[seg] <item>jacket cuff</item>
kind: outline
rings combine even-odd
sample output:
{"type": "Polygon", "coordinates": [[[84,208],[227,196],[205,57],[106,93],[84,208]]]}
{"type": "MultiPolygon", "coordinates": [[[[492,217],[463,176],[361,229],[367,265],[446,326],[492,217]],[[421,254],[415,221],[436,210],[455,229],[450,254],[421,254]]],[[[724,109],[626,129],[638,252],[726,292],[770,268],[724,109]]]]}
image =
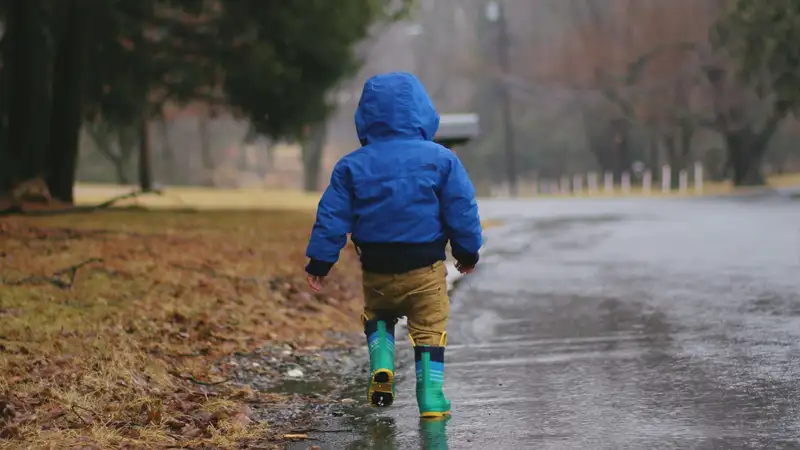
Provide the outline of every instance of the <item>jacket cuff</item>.
{"type": "Polygon", "coordinates": [[[331,263],[313,259],[311,259],[307,265],[305,269],[307,273],[311,275],[316,276],[324,277],[328,275],[334,264],[335,263],[331,263]]]}
{"type": "Polygon", "coordinates": [[[479,253],[452,253],[455,260],[462,265],[468,267],[474,267],[478,263],[479,259],[479,253]]]}

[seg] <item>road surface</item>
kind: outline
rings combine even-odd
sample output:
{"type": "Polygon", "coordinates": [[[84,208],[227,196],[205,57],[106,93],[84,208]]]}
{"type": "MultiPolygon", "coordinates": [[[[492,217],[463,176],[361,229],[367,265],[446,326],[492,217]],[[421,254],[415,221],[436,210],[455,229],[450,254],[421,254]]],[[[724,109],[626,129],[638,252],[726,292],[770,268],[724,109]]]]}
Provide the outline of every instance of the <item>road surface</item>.
{"type": "Polygon", "coordinates": [[[446,366],[446,390],[453,402],[453,418],[446,424],[419,423],[414,400],[413,364],[408,363],[410,345],[398,346],[406,359],[399,373],[399,397],[393,408],[336,419],[354,432],[314,434],[320,449],[354,449],[791,449],[800,447],[800,202],[784,196],[743,199],[491,201],[481,204],[482,217],[505,219],[506,227],[488,231],[487,255],[477,272],[461,281],[455,291],[446,366]]]}

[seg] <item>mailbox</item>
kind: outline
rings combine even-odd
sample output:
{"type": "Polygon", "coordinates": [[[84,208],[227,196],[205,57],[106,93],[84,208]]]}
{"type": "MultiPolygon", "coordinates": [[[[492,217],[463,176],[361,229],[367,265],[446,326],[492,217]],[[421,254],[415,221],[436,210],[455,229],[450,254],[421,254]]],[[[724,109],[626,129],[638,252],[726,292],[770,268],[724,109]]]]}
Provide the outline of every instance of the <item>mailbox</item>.
{"type": "Polygon", "coordinates": [[[464,114],[444,114],[440,116],[440,122],[438,131],[434,137],[434,141],[446,147],[451,149],[455,146],[463,145],[479,135],[479,120],[477,114],[468,113],[464,114]]]}

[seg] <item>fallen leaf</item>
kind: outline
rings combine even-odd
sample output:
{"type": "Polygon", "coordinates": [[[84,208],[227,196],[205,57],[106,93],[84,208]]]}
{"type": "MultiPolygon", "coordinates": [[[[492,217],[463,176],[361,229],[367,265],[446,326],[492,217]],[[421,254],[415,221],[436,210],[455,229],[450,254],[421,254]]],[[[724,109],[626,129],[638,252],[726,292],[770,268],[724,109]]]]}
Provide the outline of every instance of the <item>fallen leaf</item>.
{"type": "Polygon", "coordinates": [[[238,426],[244,428],[251,424],[253,421],[246,415],[242,413],[238,413],[233,417],[232,422],[233,424],[238,426]]]}
{"type": "Polygon", "coordinates": [[[7,420],[13,418],[16,414],[14,407],[8,399],[4,398],[0,398],[0,421],[7,420]]]}
{"type": "Polygon", "coordinates": [[[179,408],[183,413],[188,414],[194,411],[196,411],[200,408],[200,404],[195,402],[189,401],[183,401],[179,403],[179,408]]]}
{"type": "Polygon", "coordinates": [[[256,398],[256,394],[254,390],[248,386],[238,389],[234,390],[231,394],[232,398],[250,401],[256,398]]]}
{"type": "Polygon", "coordinates": [[[162,413],[161,409],[155,407],[149,406],[147,409],[147,424],[157,424],[161,423],[162,413]]]}
{"type": "Polygon", "coordinates": [[[181,429],[181,435],[187,438],[196,438],[202,436],[203,433],[202,430],[191,424],[188,424],[181,429]]]}
{"type": "Polygon", "coordinates": [[[210,420],[213,422],[217,422],[231,416],[231,412],[229,411],[223,410],[219,410],[215,412],[212,415],[210,420]]]}
{"type": "Polygon", "coordinates": [[[0,428],[0,439],[14,439],[19,435],[19,431],[18,427],[14,426],[8,426],[0,428]]]}
{"type": "Polygon", "coordinates": [[[66,411],[65,410],[65,409],[60,407],[56,407],[43,416],[42,419],[43,421],[48,422],[56,419],[64,415],[66,411]]]}
{"type": "Polygon", "coordinates": [[[180,430],[187,425],[186,423],[176,419],[170,419],[165,422],[166,426],[173,430],[180,430]]]}
{"type": "Polygon", "coordinates": [[[196,423],[200,425],[204,426],[210,423],[213,418],[213,414],[207,411],[198,411],[193,417],[196,423]]]}
{"type": "Polygon", "coordinates": [[[251,408],[247,405],[242,405],[239,409],[237,413],[242,414],[249,418],[252,418],[253,414],[253,412],[251,408]]]}

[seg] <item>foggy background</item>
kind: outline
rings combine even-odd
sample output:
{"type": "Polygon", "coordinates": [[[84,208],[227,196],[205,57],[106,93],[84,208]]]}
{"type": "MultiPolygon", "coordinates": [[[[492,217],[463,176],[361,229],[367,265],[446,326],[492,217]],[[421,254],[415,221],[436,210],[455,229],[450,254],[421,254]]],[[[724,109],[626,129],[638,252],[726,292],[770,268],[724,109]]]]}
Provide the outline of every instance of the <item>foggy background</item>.
{"type": "MultiPolygon", "coordinates": [[[[506,0],[501,4],[483,0],[423,0],[418,2],[411,19],[373,30],[372,38],[360,48],[365,63],[357,75],[330,94],[337,107],[318,137],[323,150],[320,173],[315,183],[303,180],[303,155],[299,144],[270,141],[251,135],[248,123],[222,111],[212,117],[203,103],[167,108],[164,119],[150,123],[155,181],[164,185],[200,185],[226,187],[324,188],[335,160],[358,146],[352,119],[364,80],[377,73],[398,70],[413,71],[424,83],[441,114],[472,112],[480,114],[482,136],[457,150],[482,194],[508,181],[509,156],[521,190],[531,189],[532,180],[559,177],[590,171],[626,172],[637,161],[652,169],[657,179],[660,165],[669,164],[673,170],[690,169],[696,161],[702,162],[708,179],[723,179],[727,174],[724,134],[709,123],[720,106],[705,69],[710,61],[725,65],[711,50],[708,32],[726,2],[719,0],[506,0]],[[510,114],[507,124],[503,112],[506,106],[510,114]]],[[[100,124],[83,129],[78,177],[82,182],[134,183],[136,178],[136,139],[107,134],[100,124]]],[[[781,123],[761,164],[766,174],[800,171],[800,153],[796,144],[800,131],[797,120],[791,117],[781,123]]],[[[766,119],[760,108],[748,106],[755,127],[766,119]]],[[[752,99],[744,84],[733,95],[744,104],[752,99]]]]}

